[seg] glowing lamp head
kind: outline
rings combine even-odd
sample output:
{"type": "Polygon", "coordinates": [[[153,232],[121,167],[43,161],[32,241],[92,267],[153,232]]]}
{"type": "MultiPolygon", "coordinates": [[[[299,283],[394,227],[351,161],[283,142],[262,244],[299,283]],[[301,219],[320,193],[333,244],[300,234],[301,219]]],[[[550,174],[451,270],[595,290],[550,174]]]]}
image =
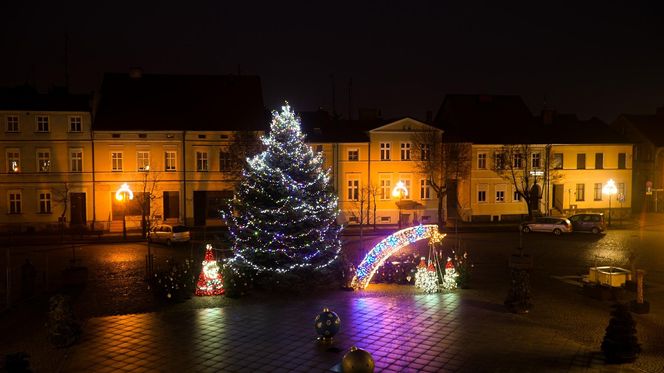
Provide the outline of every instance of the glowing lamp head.
{"type": "Polygon", "coordinates": [[[125,200],[125,195],[129,200],[133,200],[134,195],[133,194],[127,183],[125,183],[121,185],[121,186],[116,192],[115,197],[118,201],[122,201],[125,200]]]}
{"type": "Polygon", "coordinates": [[[602,189],[603,193],[609,195],[609,196],[613,195],[617,193],[617,188],[615,183],[613,179],[610,179],[603,187],[602,189]]]}
{"type": "Polygon", "coordinates": [[[408,196],[408,191],[403,181],[398,181],[395,186],[392,192],[392,196],[395,197],[403,197],[408,196]]]}

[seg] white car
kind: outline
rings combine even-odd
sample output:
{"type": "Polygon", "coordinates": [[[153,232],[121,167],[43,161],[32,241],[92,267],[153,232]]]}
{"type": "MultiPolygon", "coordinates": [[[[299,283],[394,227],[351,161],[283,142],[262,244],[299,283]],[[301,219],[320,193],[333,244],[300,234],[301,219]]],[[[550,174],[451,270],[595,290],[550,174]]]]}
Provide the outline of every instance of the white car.
{"type": "Polygon", "coordinates": [[[149,242],[160,242],[164,243],[170,247],[173,243],[179,243],[186,242],[190,241],[190,233],[189,228],[183,225],[172,225],[163,224],[155,226],[149,233],[148,238],[149,242]]]}
{"type": "Polygon", "coordinates": [[[548,232],[552,233],[556,235],[560,235],[564,233],[572,233],[572,225],[570,221],[565,218],[547,217],[538,217],[534,221],[522,223],[521,226],[521,231],[525,233],[534,232],[548,232]]]}

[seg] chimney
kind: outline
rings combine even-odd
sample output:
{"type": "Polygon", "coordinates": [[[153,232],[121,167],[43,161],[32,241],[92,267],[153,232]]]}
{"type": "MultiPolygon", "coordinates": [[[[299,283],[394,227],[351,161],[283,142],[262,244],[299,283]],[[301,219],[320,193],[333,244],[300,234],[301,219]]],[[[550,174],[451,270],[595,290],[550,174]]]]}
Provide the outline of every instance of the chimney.
{"type": "Polygon", "coordinates": [[[142,77],[143,73],[142,69],[139,67],[135,67],[130,69],[129,74],[130,78],[135,79],[139,79],[142,77]]]}

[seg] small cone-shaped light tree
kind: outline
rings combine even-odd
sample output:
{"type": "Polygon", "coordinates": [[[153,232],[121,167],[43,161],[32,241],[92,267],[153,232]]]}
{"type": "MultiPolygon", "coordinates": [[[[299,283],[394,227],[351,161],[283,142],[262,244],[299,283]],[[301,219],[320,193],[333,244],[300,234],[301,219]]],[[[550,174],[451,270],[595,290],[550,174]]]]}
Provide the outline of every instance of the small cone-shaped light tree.
{"type": "Polygon", "coordinates": [[[331,264],[338,256],[341,246],[338,235],[341,228],[335,224],[338,213],[338,200],[330,185],[330,171],[323,168],[323,159],[321,153],[315,153],[304,140],[299,120],[287,104],[280,113],[274,112],[269,134],[262,139],[265,150],[249,160],[237,191],[231,203],[232,210],[224,214],[234,241],[234,256],[230,261],[230,265],[252,269],[258,273],[265,272],[281,274],[291,271],[303,269],[316,270],[331,264]]]}
{"type": "Polygon", "coordinates": [[[425,257],[421,257],[420,263],[418,264],[415,275],[415,280],[414,284],[416,288],[423,289],[424,285],[425,279],[427,276],[427,266],[425,261],[425,257]]]}
{"type": "Polygon", "coordinates": [[[196,287],[195,294],[199,296],[204,296],[219,295],[224,294],[223,281],[219,266],[214,256],[212,245],[207,244],[206,249],[205,258],[202,264],[202,269],[196,287]]]}
{"type": "Polygon", "coordinates": [[[443,276],[443,283],[442,285],[445,290],[453,290],[457,288],[457,280],[458,274],[451,259],[452,258],[448,258],[445,267],[445,272],[443,276]]]}

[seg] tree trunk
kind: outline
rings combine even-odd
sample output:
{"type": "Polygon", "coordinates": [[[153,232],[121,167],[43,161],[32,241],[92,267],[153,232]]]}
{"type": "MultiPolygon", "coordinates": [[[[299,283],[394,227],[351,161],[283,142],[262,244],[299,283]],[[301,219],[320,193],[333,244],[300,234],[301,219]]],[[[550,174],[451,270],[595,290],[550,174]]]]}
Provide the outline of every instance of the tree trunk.
{"type": "Polygon", "coordinates": [[[439,227],[439,231],[440,229],[441,231],[444,226],[445,222],[444,223],[443,208],[444,193],[437,193],[438,201],[438,209],[437,213],[438,217],[438,221],[437,223],[439,227]]]}

